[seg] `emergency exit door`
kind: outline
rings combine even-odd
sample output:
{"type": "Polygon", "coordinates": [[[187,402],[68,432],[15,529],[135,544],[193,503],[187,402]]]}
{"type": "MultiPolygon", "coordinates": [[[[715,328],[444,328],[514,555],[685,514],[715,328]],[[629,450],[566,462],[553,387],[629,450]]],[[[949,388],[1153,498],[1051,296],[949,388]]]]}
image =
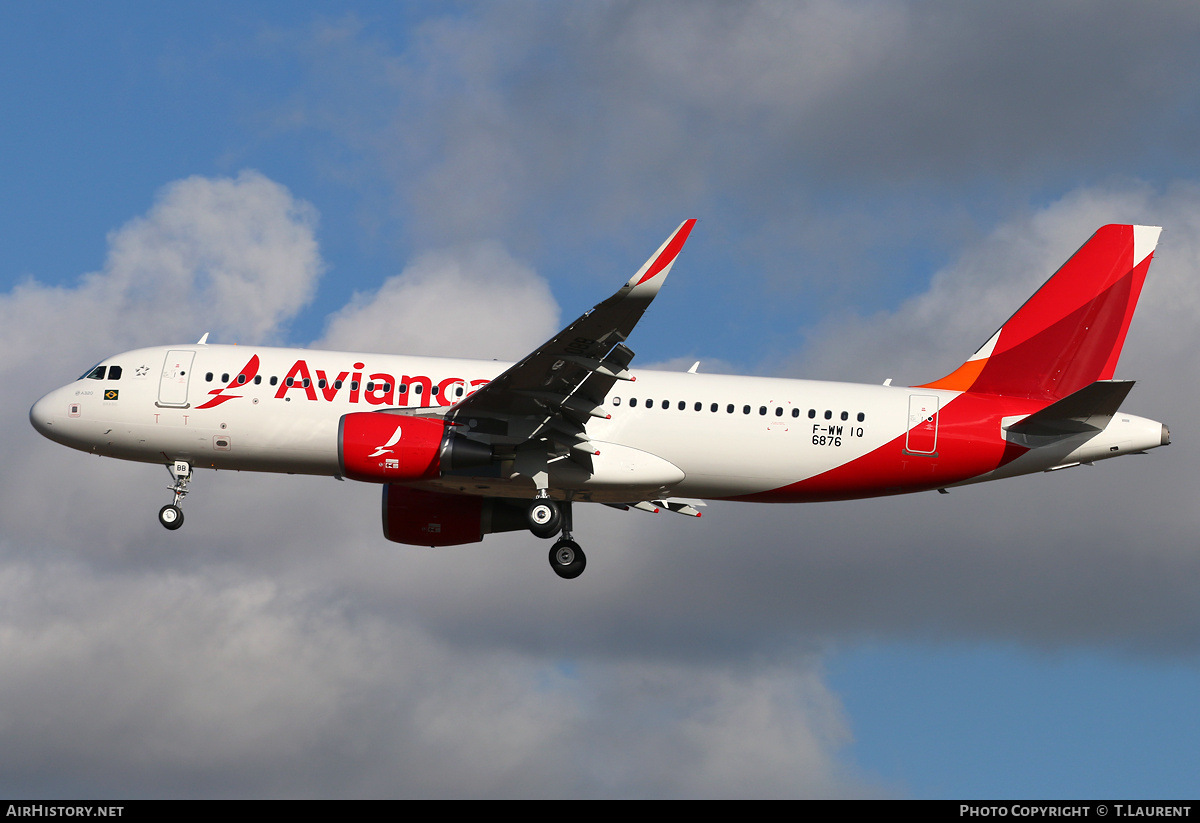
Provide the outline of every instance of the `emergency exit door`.
{"type": "Polygon", "coordinates": [[[909,399],[908,428],[905,451],[916,454],[933,454],[936,450],[937,441],[939,401],[938,396],[912,395],[909,399]]]}
{"type": "Polygon", "coordinates": [[[195,351],[169,350],[165,356],[160,383],[157,406],[181,408],[187,407],[188,388],[195,351]]]}

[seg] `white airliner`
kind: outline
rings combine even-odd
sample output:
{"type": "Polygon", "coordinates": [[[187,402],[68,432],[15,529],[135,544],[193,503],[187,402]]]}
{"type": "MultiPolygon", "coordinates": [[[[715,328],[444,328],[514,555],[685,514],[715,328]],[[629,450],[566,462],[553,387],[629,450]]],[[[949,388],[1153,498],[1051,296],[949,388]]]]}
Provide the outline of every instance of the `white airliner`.
{"type": "Polygon", "coordinates": [[[1105,225],[959,369],[934,383],[911,387],[637,370],[625,341],[661,287],[695,223],[688,219],[623,287],[517,363],[257,347],[198,344],[139,349],[108,358],[74,382],[44,396],[30,409],[31,422],[45,437],[85,452],[167,466],[174,478],[174,500],[158,513],[164,527],[177,530],[184,520],[180,506],[195,467],[325,475],[383,485],[383,531],[388,540],[414,545],[444,546],[478,542],[488,533],[527,529],[540,538],[559,537],[550,552],[550,565],[564,579],[582,574],[587,558],[572,538],[572,503],[590,502],[699,516],[702,499],[778,502],[826,501],[934,490],[1004,477],[1061,469],[1169,443],[1166,425],[1117,411],[1134,383],[1112,378],[1159,235],[1159,227],[1105,225]]]}

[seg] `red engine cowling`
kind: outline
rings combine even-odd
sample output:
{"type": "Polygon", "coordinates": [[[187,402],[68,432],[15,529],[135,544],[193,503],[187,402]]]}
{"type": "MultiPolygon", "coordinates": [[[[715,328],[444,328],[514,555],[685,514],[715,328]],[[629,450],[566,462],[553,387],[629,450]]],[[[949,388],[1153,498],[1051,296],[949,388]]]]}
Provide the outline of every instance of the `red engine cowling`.
{"type": "Polygon", "coordinates": [[[491,449],[485,445],[454,434],[442,419],[375,412],[362,412],[344,415],[339,423],[338,444],[339,463],[343,477],[368,482],[390,483],[436,478],[449,471],[473,467],[490,465],[492,461],[491,449]]]}
{"type": "Polygon", "coordinates": [[[383,533],[388,540],[404,544],[437,547],[479,542],[485,534],[527,528],[526,510],[527,502],[448,494],[388,484],[383,489],[383,533]]]}

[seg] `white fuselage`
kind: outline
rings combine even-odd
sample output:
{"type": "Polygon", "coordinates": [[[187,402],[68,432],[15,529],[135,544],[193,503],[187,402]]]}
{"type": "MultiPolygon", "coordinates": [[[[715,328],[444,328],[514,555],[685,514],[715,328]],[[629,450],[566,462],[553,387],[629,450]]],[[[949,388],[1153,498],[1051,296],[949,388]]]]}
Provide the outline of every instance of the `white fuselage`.
{"type": "MultiPolygon", "coordinates": [[[[550,488],[582,500],[626,502],[663,496],[776,500],[837,499],[918,490],[1031,472],[1152,448],[1164,441],[1162,425],[1119,413],[1104,432],[1029,450],[1001,465],[987,455],[999,454],[1007,446],[1000,418],[1013,409],[996,410],[993,420],[972,411],[969,434],[957,434],[948,410],[961,393],[941,390],[739,376],[632,370],[635,380],[617,383],[603,406],[610,418],[591,418],[586,435],[595,449],[589,471],[567,458],[550,463],[550,488]],[[882,469],[866,464],[860,485],[843,480],[790,493],[780,491],[824,476],[894,446],[899,458],[882,469]],[[933,414],[917,442],[921,403],[932,404],[933,414]],[[981,459],[968,458],[965,444],[983,450],[981,459]]],[[[41,398],[30,412],[35,427],[53,440],[84,451],[122,459],[167,464],[182,459],[197,467],[339,476],[338,431],[340,417],[351,412],[420,407],[439,414],[510,366],[506,362],[220,345],[142,348],[107,359],[105,377],[84,377],[41,398]],[[242,384],[236,383],[256,356],[255,373],[242,384]],[[112,365],[120,367],[118,379],[110,379],[112,365]]],[[[527,475],[506,470],[447,476],[424,484],[432,488],[481,495],[528,497],[536,490],[527,475]]]]}

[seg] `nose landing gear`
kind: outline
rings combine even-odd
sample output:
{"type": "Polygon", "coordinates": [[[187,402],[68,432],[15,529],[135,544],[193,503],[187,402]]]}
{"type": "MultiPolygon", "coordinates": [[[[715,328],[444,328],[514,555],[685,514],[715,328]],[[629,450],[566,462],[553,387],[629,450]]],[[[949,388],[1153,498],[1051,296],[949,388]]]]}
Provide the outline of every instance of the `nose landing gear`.
{"type": "Polygon", "coordinates": [[[167,467],[174,481],[173,485],[169,489],[174,492],[174,502],[164,506],[159,510],[158,517],[161,524],[169,530],[176,530],[182,526],[184,517],[181,507],[182,500],[188,492],[188,487],[191,477],[191,468],[190,463],[183,461],[175,461],[173,466],[169,465],[167,467]]]}

